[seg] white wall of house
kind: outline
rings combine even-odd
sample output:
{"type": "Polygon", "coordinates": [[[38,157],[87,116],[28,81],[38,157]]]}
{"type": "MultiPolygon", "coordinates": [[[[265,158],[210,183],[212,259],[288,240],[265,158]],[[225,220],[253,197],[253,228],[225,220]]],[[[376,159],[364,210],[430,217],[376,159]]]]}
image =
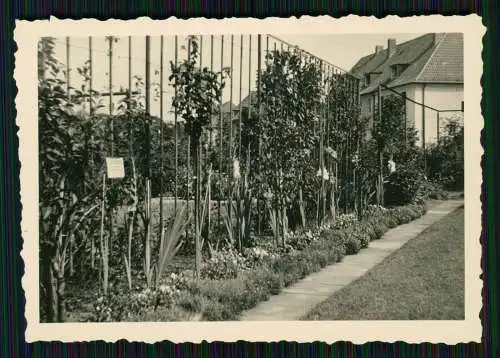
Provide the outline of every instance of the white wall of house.
{"type": "MultiPolygon", "coordinates": [[[[423,94],[423,84],[410,84],[394,89],[400,93],[405,93],[407,98],[440,110],[448,110],[455,109],[460,110],[463,99],[463,84],[426,84],[424,97],[423,94]]],[[[425,141],[427,145],[436,141],[437,137],[437,112],[406,100],[406,110],[407,126],[413,126],[418,132],[418,136],[417,145],[421,146],[422,141],[423,123],[422,119],[425,114],[425,141]]],[[[373,124],[373,118],[372,114],[374,101],[377,102],[377,91],[372,94],[368,94],[361,97],[361,110],[362,116],[370,118],[370,129],[373,124]]],[[[462,112],[455,112],[440,113],[440,128],[442,133],[445,124],[448,120],[454,117],[462,118],[462,112]]],[[[385,96],[392,94],[392,92],[384,89],[381,94],[385,96]]]]}
{"type": "MultiPolygon", "coordinates": [[[[424,84],[414,84],[413,94],[416,101],[423,103],[431,107],[442,110],[450,110],[455,109],[460,110],[462,101],[464,101],[463,94],[463,84],[426,84],[424,89],[424,84]]],[[[418,144],[421,145],[423,126],[423,118],[425,114],[425,139],[426,145],[436,142],[438,129],[437,124],[438,124],[436,111],[426,108],[423,111],[422,106],[417,105],[413,105],[412,118],[416,128],[419,133],[419,139],[418,144]]],[[[444,113],[440,113],[440,126],[442,130],[445,121],[454,116],[461,116],[461,112],[448,112],[444,113]]]]}

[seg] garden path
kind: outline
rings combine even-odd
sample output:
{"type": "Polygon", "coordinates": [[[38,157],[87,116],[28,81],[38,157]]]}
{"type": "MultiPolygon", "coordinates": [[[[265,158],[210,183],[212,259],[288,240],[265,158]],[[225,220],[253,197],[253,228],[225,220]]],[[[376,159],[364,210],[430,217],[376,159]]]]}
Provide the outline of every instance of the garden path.
{"type": "Polygon", "coordinates": [[[318,304],[329,297],[333,293],[339,290],[363,275],[389,255],[400,248],[407,242],[418,235],[428,227],[463,205],[463,198],[444,201],[435,201],[431,203],[428,212],[420,218],[408,223],[389,230],[380,240],[370,242],[369,247],[361,250],[358,254],[346,256],[343,261],[326,267],[318,272],[310,275],[293,285],[284,289],[277,295],[271,297],[268,301],[262,302],[254,308],[243,313],[239,320],[250,321],[288,321],[297,320],[318,304]]]}

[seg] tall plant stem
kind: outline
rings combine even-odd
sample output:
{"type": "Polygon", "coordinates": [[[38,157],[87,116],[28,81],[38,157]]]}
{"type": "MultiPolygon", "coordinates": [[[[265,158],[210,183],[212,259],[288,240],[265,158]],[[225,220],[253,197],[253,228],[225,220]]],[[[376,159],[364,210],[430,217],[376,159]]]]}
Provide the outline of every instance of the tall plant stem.
{"type": "Polygon", "coordinates": [[[195,155],[194,162],[196,170],[195,200],[195,224],[195,253],[196,257],[195,260],[196,278],[199,279],[201,272],[201,230],[200,223],[201,219],[200,217],[201,185],[200,181],[201,173],[201,151],[200,138],[195,138],[196,142],[194,148],[195,155]]]}
{"type": "Polygon", "coordinates": [[[106,208],[105,210],[106,194],[106,173],[103,176],[103,190],[102,194],[101,217],[100,240],[100,245],[102,261],[102,265],[103,271],[102,270],[103,278],[103,294],[107,296],[108,290],[108,273],[109,275],[108,268],[108,248],[106,243],[107,239],[104,236],[105,214],[106,208]]]}

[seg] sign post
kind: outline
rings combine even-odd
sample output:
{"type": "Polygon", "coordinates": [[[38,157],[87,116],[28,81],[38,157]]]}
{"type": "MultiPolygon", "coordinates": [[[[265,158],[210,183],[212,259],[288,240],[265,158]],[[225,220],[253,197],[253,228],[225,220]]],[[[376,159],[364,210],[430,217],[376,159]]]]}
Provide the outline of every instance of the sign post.
{"type": "Polygon", "coordinates": [[[120,179],[124,178],[125,174],[123,158],[121,157],[107,157],[106,159],[107,173],[107,177],[110,179],[120,179]]]}

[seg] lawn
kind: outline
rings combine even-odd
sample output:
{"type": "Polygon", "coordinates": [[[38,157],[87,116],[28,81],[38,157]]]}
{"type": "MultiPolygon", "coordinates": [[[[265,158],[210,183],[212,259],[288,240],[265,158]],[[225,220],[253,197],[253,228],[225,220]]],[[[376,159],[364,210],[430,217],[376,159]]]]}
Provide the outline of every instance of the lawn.
{"type": "Polygon", "coordinates": [[[335,293],[304,316],[301,320],[460,320],[464,318],[464,209],[460,208],[428,228],[359,279],[335,293]]]}

